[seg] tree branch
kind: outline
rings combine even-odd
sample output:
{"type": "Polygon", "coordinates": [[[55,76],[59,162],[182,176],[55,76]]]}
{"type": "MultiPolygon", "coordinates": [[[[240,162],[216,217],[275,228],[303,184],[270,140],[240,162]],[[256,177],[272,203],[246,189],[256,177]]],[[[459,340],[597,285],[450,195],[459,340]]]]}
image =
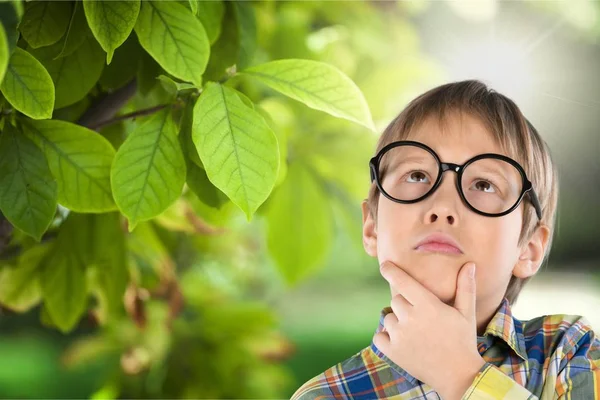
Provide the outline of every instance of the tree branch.
{"type": "Polygon", "coordinates": [[[102,127],[110,125],[117,122],[131,118],[134,118],[140,116],[149,115],[154,113],[166,107],[170,106],[170,104],[162,104],[156,106],[145,109],[139,110],[126,114],[109,119],[97,122],[88,126],[90,129],[97,130],[101,129],[102,127]]]}
{"type": "Polygon", "coordinates": [[[97,125],[100,121],[106,121],[111,119],[135,94],[137,87],[136,79],[132,79],[129,83],[113,92],[100,97],[78,120],[77,124],[96,130],[99,128],[92,128],[97,125]]]}

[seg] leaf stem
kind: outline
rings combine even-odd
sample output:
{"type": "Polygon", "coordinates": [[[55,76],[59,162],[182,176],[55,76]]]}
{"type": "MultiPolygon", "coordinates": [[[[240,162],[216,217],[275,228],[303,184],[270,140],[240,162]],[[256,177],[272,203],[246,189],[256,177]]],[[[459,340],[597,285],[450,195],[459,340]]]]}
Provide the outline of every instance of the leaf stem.
{"type": "Polygon", "coordinates": [[[89,125],[88,127],[93,130],[98,130],[104,127],[120,121],[141,116],[150,115],[167,107],[171,105],[170,103],[166,104],[163,104],[144,109],[139,110],[129,113],[112,118],[94,123],[89,125]]]}

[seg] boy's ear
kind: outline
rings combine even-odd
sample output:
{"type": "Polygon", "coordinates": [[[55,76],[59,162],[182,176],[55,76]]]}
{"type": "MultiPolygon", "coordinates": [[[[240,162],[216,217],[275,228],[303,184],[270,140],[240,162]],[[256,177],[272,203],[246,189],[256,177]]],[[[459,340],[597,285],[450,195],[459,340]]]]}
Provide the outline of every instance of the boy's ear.
{"type": "Polygon", "coordinates": [[[362,203],[363,227],[362,238],[363,236],[363,245],[367,254],[373,257],[377,257],[377,239],[376,224],[371,214],[368,203],[365,199],[362,203]]]}
{"type": "Polygon", "coordinates": [[[535,274],[540,267],[548,242],[550,234],[550,230],[546,225],[542,224],[536,228],[531,238],[521,249],[519,258],[513,270],[513,275],[519,278],[526,278],[535,274]]]}

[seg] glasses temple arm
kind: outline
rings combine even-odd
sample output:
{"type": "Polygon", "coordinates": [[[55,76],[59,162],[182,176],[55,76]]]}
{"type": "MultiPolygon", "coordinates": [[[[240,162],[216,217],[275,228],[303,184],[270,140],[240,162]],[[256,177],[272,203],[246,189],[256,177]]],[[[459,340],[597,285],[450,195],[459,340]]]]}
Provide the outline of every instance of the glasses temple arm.
{"type": "Polygon", "coordinates": [[[542,213],[541,208],[538,197],[537,196],[534,190],[532,189],[529,193],[529,195],[536,211],[537,216],[540,221],[542,218],[542,213]]]}

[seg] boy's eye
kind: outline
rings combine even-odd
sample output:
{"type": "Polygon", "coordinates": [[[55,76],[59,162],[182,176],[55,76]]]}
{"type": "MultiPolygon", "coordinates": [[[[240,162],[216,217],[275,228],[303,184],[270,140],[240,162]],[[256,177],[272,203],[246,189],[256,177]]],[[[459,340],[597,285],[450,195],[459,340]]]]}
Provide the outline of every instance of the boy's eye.
{"type": "Polygon", "coordinates": [[[495,193],[497,192],[494,185],[488,181],[486,180],[479,180],[474,183],[474,185],[476,188],[476,190],[481,191],[481,189],[483,189],[482,191],[484,192],[491,193],[495,193]]]}
{"type": "Polygon", "coordinates": [[[427,175],[421,171],[413,171],[408,174],[408,178],[413,180],[411,181],[413,182],[422,182],[422,179],[427,179],[427,175]]]}

